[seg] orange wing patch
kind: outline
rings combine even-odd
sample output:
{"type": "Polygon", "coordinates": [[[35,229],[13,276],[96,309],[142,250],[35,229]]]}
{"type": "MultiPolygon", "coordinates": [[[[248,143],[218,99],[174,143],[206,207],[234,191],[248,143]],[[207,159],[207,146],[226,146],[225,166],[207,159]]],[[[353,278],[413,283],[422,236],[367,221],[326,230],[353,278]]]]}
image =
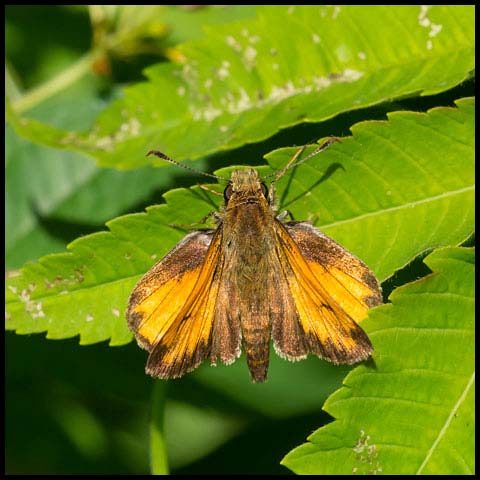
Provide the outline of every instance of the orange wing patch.
{"type": "Polygon", "coordinates": [[[358,322],[364,319],[367,315],[369,307],[363,300],[372,294],[372,290],[361,282],[335,267],[332,266],[326,267],[315,262],[306,260],[306,262],[312,274],[339,306],[354,320],[358,322]]]}
{"type": "Polygon", "coordinates": [[[195,368],[207,356],[211,339],[213,316],[218,288],[218,282],[213,278],[216,270],[221,236],[211,231],[206,232],[198,231],[190,234],[144,276],[136,286],[130,298],[127,316],[130,327],[135,333],[138,343],[150,352],[146,370],[149,374],[163,378],[178,377],[195,368]]]}
{"type": "MultiPolygon", "coordinates": [[[[362,320],[367,314],[369,307],[367,299],[376,294],[370,286],[346,272],[340,261],[334,265],[321,263],[319,258],[315,259],[315,253],[306,248],[307,238],[312,251],[315,250],[315,241],[312,237],[312,232],[305,232],[304,244],[293,239],[286,227],[278,222],[276,226],[279,243],[278,253],[293,297],[301,328],[305,334],[308,350],[336,364],[343,363],[354,363],[366,358],[370,355],[373,349],[368,337],[356,322],[362,320]],[[301,251],[302,246],[306,254],[301,251]]],[[[282,345],[276,345],[276,349],[282,350],[282,345]]],[[[355,267],[363,266],[359,260],[355,267]]]]}
{"type": "Polygon", "coordinates": [[[131,311],[133,313],[142,317],[137,332],[139,336],[147,341],[149,345],[155,345],[166,333],[178,315],[192,291],[197,281],[200,271],[200,266],[194,271],[185,272],[181,277],[176,277],[170,280],[156,289],[131,311]]]}
{"type": "Polygon", "coordinates": [[[197,367],[210,354],[212,338],[212,329],[215,307],[219,286],[219,282],[213,279],[216,265],[216,258],[218,254],[218,247],[214,242],[210,249],[203,267],[201,268],[194,287],[182,309],[178,313],[164,334],[159,333],[155,346],[148,359],[146,371],[151,375],[162,378],[173,378],[181,376],[197,367]]]}

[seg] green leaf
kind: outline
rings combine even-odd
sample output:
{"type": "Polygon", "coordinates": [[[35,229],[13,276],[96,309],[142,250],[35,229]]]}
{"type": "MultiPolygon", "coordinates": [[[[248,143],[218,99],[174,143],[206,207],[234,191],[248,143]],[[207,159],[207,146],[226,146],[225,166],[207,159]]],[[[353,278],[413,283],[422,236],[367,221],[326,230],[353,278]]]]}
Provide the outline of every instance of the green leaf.
{"type": "Polygon", "coordinates": [[[170,31],[165,43],[173,46],[183,42],[199,38],[204,35],[204,29],[205,25],[214,26],[218,24],[242,19],[251,18],[255,16],[256,5],[217,5],[203,6],[203,8],[185,8],[188,6],[168,5],[162,15],[162,20],[170,26],[170,31]]]}
{"type": "Polygon", "coordinates": [[[265,139],[280,129],[302,122],[319,122],[343,112],[414,94],[429,95],[447,90],[466,79],[474,67],[474,6],[266,6],[257,8],[257,19],[214,26],[203,39],[184,44],[179,50],[184,59],[183,65],[161,64],[147,69],[149,81],[127,89],[124,96],[104,111],[89,132],[81,133],[52,128],[37,121],[18,117],[9,110],[9,119],[19,133],[34,141],[58,148],[72,149],[95,157],[100,165],[133,168],[149,162],[163,166],[164,162],[144,155],[145,149],[160,149],[176,159],[196,158],[218,151],[265,139]]]}
{"type": "MultiPolygon", "coordinates": [[[[382,281],[422,252],[434,246],[458,244],[470,236],[474,228],[473,177],[474,102],[470,98],[457,101],[459,108],[436,108],[425,114],[402,112],[391,114],[389,122],[365,122],[352,127],[355,134],[288,172],[277,184],[280,203],[298,219],[315,220],[319,227],[365,261],[382,281]]],[[[129,294],[140,277],[185,235],[169,225],[197,222],[218,208],[218,197],[197,187],[169,191],[165,196],[167,204],[148,208],[146,214],[127,215],[108,222],[109,231],[78,238],[68,246],[71,253],[46,256],[35,264],[26,264],[20,276],[7,280],[6,301],[6,327],[20,334],[47,331],[47,338],[65,338],[79,334],[81,345],[109,339],[112,346],[132,340],[124,316],[129,294]]],[[[277,150],[267,158],[274,167],[283,166],[297,149],[277,150]]]]}
{"type": "Polygon", "coordinates": [[[474,384],[475,378],[474,353],[474,248],[442,248],[427,256],[424,262],[434,271],[431,275],[397,289],[390,297],[392,303],[373,310],[363,325],[372,340],[375,350],[372,364],[358,367],[350,373],[344,381],[345,386],[330,397],[323,408],[337,420],[308,436],[310,442],[293,450],[282,460],[283,464],[298,474],[360,474],[371,473],[394,474],[473,474],[475,470],[474,453],[474,384]]]}
{"type": "MultiPolygon", "coordinates": [[[[8,124],[5,129],[5,140],[8,147],[5,153],[5,188],[6,268],[18,268],[27,261],[36,259],[45,254],[63,251],[66,244],[80,234],[85,234],[100,229],[107,220],[146,203],[153,193],[170,185],[173,178],[185,177],[189,173],[172,166],[162,170],[146,167],[128,172],[96,167],[89,159],[77,153],[57,150],[33,144],[18,136],[8,124]]],[[[34,109],[36,118],[47,119],[59,124],[84,123],[105,105],[88,86],[90,82],[86,80],[67,90],[54,99],[50,99],[34,109]],[[65,102],[76,111],[75,117],[65,116],[65,102]]]]}

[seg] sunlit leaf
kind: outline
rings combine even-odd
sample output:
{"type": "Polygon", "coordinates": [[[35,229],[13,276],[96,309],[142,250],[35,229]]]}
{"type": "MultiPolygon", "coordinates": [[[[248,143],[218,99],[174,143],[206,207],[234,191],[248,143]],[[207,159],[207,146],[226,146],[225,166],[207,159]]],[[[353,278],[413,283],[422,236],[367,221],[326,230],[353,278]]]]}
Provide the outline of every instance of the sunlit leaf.
{"type": "Polygon", "coordinates": [[[446,90],[464,81],[474,68],[474,6],[338,6],[257,6],[257,18],[213,26],[205,36],[179,47],[182,65],[162,64],[147,69],[148,81],[127,89],[124,97],[105,110],[90,131],[82,133],[57,129],[30,119],[18,117],[9,110],[9,119],[18,132],[34,141],[58,148],[72,149],[95,157],[100,165],[132,169],[148,162],[164,165],[160,160],[143,155],[146,149],[160,149],[176,159],[196,158],[267,138],[282,128],[302,122],[319,122],[343,112],[415,94],[429,95],[446,90]]]}
{"type": "Polygon", "coordinates": [[[474,324],[474,250],[470,248],[444,248],[435,251],[424,260],[434,273],[398,289],[389,297],[392,303],[374,310],[363,324],[374,345],[373,363],[355,368],[344,381],[344,386],[328,399],[323,408],[336,419],[308,437],[309,442],[293,450],[281,462],[298,474],[475,474],[475,428],[474,405],[475,372],[474,357],[475,347],[474,324]]]}
{"type": "MultiPolygon", "coordinates": [[[[437,108],[426,114],[403,112],[392,114],[389,122],[369,122],[355,126],[353,135],[292,170],[278,182],[278,196],[283,207],[288,208],[296,218],[316,221],[317,225],[365,261],[382,281],[422,252],[434,246],[462,243],[472,232],[474,227],[473,133],[474,129],[473,100],[465,99],[458,102],[459,108],[437,108]]],[[[109,339],[112,345],[127,343],[131,338],[124,316],[128,297],[134,285],[145,272],[181,239],[185,232],[170,225],[196,223],[218,207],[218,197],[197,187],[169,191],[165,196],[167,204],[150,207],[146,213],[127,215],[108,222],[109,232],[102,232],[80,238],[69,244],[70,253],[46,256],[37,263],[27,264],[19,276],[8,280],[6,294],[6,327],[20,333],[47,332],[47,338],[65,338],[80,334],[80,343],[85,344],[109,339]]],[[[282,149],[267,157],[274,166],[283,165],[296,149],[282,149]]]]}

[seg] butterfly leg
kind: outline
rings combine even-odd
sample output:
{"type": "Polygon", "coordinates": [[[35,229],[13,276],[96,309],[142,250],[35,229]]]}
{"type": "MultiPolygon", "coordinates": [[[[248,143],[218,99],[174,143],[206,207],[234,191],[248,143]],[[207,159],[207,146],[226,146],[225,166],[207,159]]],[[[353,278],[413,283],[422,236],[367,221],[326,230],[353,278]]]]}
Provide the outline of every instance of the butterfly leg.
{"type": "Polygon", "coordinates": [[[211,217],[213,217],[216,224],[220,223],[221,219],[221,217],[218,213],[218,212],[214,211],[210,212],[200,220],[199,221],[188,224],[167,224],[170,226],[174,228],[190,228],[199,225],[205,224],[207,220],[211,217]]]}

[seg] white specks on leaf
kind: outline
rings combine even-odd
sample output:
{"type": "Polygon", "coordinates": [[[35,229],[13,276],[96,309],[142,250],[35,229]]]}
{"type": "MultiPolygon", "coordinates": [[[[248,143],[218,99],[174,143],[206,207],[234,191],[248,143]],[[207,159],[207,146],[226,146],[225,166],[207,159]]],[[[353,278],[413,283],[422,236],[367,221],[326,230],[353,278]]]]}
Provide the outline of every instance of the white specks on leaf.
{"type": "Polygon", "coordinates": [[[186,84],[191,86],[192,88],[196,88],[196,87],[198,80],[199,74],[198,70],[194,66],[194,65],[193,61],[189,63],[185,63],[182,68],[181,75],[182,78],[186,84]]]}
{"type": "Polygon", "coordinates": [[[240,88],[240,95],[236,103],[234,103],[230,104],[228,109],[230,113],[238,113],[242,111],[246,110],[252,107],[253,103],[244,88],[240,88]]]}
{"type": "Polygon", "coordinates": [[[272,67],[274,70],[278,70],[279,69],[279,65],[278,63],[274,63],[273,62],[272,67]]]}
{"type": "Polygon", "coordinates": [[[332,84],[332,80],[330,78],[326,77],[322,77],[314,76],[312,79],[314,86],[317,91],[328,87],[332,84]]]}
{"type": "Polygon", "coordinates": [[[140,132],[141,124],[137,118],[133,117],[130,122],[130,132],[132,136],[138,136],[140,132]]]}
{"type": "Polygon", "coordinates": [[[220,109],[212,106],[211,107],[207,107],[207,108],[202,110],[202,115],[203,119],[207,121],[211,121],[222,114],[224,112],[220,109]]]}
{"type": "Polygon", "coordinates": [[[157,254],[152,254],[151,257],[151,259],[155,260],[157,258],[157,254]]]}
{"type": "Polygon", "coordinates": [[[244,52],[243,57],[243,62],[248,71],[252,70],[255,67],[256,63],[257,51],[255,48],[251,46],[247,46],[244,52]]]}
{"type": "Polygon", "coordinates": [[[36,284],[32,283],[25,289],[23,289],[19,295],[19,300],[25,304],[25,312],[29,314],[32,319],[41,318],[46,317],[42,306],[42,302],[37,302],[31,299],[30,295],[36,288],[36,284]]]}
{"type": "Polygon", "coordinates": [[[114,308],[112,308],[111,311],[112,315],[114,315],[114,316],[119,318],[120,316],[120,311],[118,309],[114,308]]]}
{"type": "Polygon", "coordinates": [[[229,128],[225,125],[221,125],[219,128],[220,132],[225,133],[228,129],[229,128]]]}
{"type": "Polygon", "coordinates": [[[216,71],[216,75],[220,80],[224,80],[229,77],[230,73],[229,69],[230,67],[230,62],[226,61],[223,61],[220,68],[216,71]]]}
{"type": "Polygon", "coordinates": [[[426,16],[428,11],[431,7],[430,5],[421,5],[420,8],[420,12],[418,16],[419,25],[425,28],[429,27],[431,23],[430,19],[426,16]]]}
{"type": "Polygon", "coordinates": [[[438,35],[443,27],[442,25],[433,23],[428,16],[428,12],[432,6],[429,5],[420,5],[420,12],[418,16],[418,22],[420,26],[424,28],[429,29],[428,35],[429,39],[426,40],[426,46],[427,50],[431,50],[433,47],[433,43],[431,39],[438,35]]]}
{"type": "Polygon", "coordinates": [[[332,19],[336,19],[340,13],[341,11],[341,7],[337,5],[336,4],[333,8],[332,13],[332,19]]]}
{"type": "Polygon", "coordinates": [[[319,36],[317,34],[313,34],[312,36],[312,40],[314,44],[319,44],[321,40],[319,36]]]}
{"type": "Polygon", "coordinates": [[[361,51],[362,52],[358,52],[357,57],[362,60],[365,60],[366,58],[367,57],[365,52],[361,51]]]}
{"type": "Polygon", "coordinates": [[[29,302],[30,300],[30,293],[27,289],[23,289],[20,294],[19,297],[20,301],[25,302],[29,302]]]}
{"type": "Polygon", "coordinates": [[[11,285],[8,285],[8,289],[14,294],[17,294],[17,288],[11,285]]]}
{"type": "Polygon", "coordinates": [[[113,151],[114,148],[114,144],[113,137],[109,135],[108,136],[102,137],[97,139],[93,142],[95,147],[98,149],[106,151],[113,151]]]}
{"type": "Polygon", "coordinates": [[[234,50],[234,51],[239,52],[242,50],[242,46],[241,45],[233,36],[230,35],[225,38],[226,43],[234,50]]]}
{"type": "Polygon", "coordinates": [[[434,37],[442,30],[443,26],[438,24],[432,24],[431,27],[431,29],[429,33],[429,37],[433,38],[434,37]]]}
{"type": "Polygon", "coordinates": [[[361,78],[364,74],[364,72],[346,68],[339,77],[334,80],[344,83],[348,83],[356,81],[361,78]]]}
{"type": "Polygon", "coordinates": [[[35,319],[36,318],[44,318],[45,316],[45,314],[43,310],[42,302],[38,302],[33,304],[36,311],[32,311],[31,313],[31,317],[35,319]]]}
{"type": "MultiPolygon", "coordinates": [[[[373,475],[382,472],[382,467],[378,459],[378,452],[377,448],[375,444],[370,444],[370,435],[367,435],[364,430],[360,430],[360,436],[353,450],[355,453],[355,459],[362,464],[368,468],[367,474],[373,475]]],[[[359,467],[354,467],[352,471],[353,474],[358,472],[359,467]]]]}
{"type": "Polygon", "coordinates": [[[177,87],[176,91],[177,95],[183,97],[185,95],[186,91],[185,87],[184,86],[180,86],[178,87],[177,87]]]}
{"type": "Polygon", "coordinates": [[[60,143],[64,145],[72,144],[77,142],[78,138],[78,136],[73,132],[68,132],[61,140],[60,138],[60,143]]]}
{"type": "Polygon", "coordinates": [[[121,124],[119,128],[115,133],[108,135],[104,137],[96,138],[89,138],[89,141],[93,142],[96,148],[101,149],[107,151],[113,151],[115,143],[121,142],[129,138],[136,137],[140,135],[141,128],[141,124],[139,120],[132,116],[129,120],[121,124]]]}
{"type": "Polygon", "coordinates": [[[86,322],[90,322],[94,320],[94,316],[90,314],[87,314],[86,317],[86,322]]]}

